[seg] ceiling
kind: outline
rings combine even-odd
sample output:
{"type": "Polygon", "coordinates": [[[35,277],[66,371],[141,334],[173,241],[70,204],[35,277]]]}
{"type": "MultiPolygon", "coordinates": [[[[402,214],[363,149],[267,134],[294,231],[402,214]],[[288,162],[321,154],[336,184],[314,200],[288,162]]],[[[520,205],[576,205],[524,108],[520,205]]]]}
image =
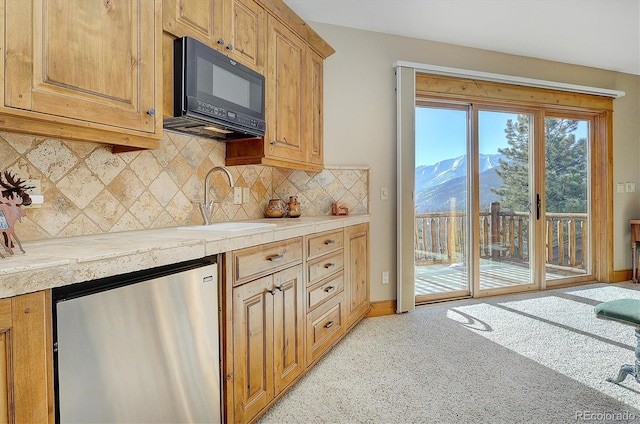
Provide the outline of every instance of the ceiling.
{"type": "Polygon", "coordinates": [[[640,75],[640,0],[283,0],[304,20],[455,44],[465,46],[611,70],[640,75]]]}

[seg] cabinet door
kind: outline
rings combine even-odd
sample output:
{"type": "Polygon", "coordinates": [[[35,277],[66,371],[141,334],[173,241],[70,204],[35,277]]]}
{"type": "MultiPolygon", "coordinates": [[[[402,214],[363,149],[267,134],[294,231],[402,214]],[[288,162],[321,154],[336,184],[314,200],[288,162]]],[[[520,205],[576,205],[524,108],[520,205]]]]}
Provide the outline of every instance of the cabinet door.
{"type": "Polygon", "coordinates": [[[267,131],[265,137],[266,148],[269,156],[291,161],[306,162],[306,152],[302,121],[305,116],[305,96],[303,84],[303,74],[306,68],[306,46],[300,38],[273,17],[269,15],[267,32],[268,40],[266,108],[267,131]]]}
{"type": "Polygon", "coordinates": [[[247,422],[271,401],[274,395],[273,382],[273,326],[274,296],[267,291],[273,289],[273,276],[267,276],[233,289],[232,322],[233,328],[234,422],[247,422]]]}
{"type": "Polygon", "coordinates": [[[48,291],[44,291],[0,300],[0,422],[33,423],[42,423],[53,422],[53,395],[51,321],[51,299],[48,291]]]}
{"type": "Polygon", "coordinates": [[[225,27],[224,44],[222,48],[228,55],[243,64],[262,73],[264,65],[264,54],[266,47],[266,14],[263,8],[259,4],[252,0],[224,0],[225,6],[225,27]]]}
{"type": "Polygon", "coordinates": [[[11,310],[11,299],[0,300],[0,423],[7,423],[14,422],[13,417],[13,413],[11,410],[13,389],[12,372],[11,341],[11,329],[12,325],[11,310]]]}
{"type": "Polygon", "coordinates": [[[307,72],[306,81],[309,86],[306,91],[308,92],[308,105],[309,117],[304,123],[309,127],[304,131],[307,134],[308,162],[321,166],[323,165],[323,60],[321,56],[308,48],[308,63],[309,71],[307,72]]]}
{"type": "Polygon", "coordinates": [[[345,284],[346,304],[346,312],[347,316],[346,323],[347,328],[351,326],[361,318],[369,309],[369,229],[368,224],[362,224],[345,228],[345,273],[347,280],[345,284]]]}
{"type": "Polygon", "coordinates": [[[274,379],[275,393],[277,394],[303,372],[305,366],[304,361],[304,343],[303,334],[304,328],[303,305],[305,292],[302,275],[302,264],[274,274],[274,285],[278,290],[274,295],[274,379]]]}
{"type": "Polygon", "coordinates": [[[156,48],[161,40],[156,40],[156,21],[160,16],[160,0],[135,0],[119,2],[111,1],[65,0],[7,0],[5,7],[6,62],[4,102],[6,106],[60,117],[150,133],[156,132],[155,104],[156,76],[156,48]]]}
{"type": "Polygon", "coordinates": [[[196,39],[205,44],[212,46],[217,45],[217,41],[223,37],[222,29],[223,19],[223,0],[163,0],[163,30],[177,38],[188,36],[196,39]]]}

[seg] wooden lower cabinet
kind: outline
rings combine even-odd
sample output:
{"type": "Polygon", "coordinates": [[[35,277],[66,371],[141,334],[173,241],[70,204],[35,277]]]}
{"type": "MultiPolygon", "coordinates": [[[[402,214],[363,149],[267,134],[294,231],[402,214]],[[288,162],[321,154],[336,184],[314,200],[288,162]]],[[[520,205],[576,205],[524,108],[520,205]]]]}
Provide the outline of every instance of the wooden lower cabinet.
{"type": "Polygon", "coordinates": [[[0,422],[13,423],[54,423],[53,373],[51,315],[51,300],[50,291],[43,291],[0,300],[0,422]]]}
{"type": "MultiPolygon", "coordinates": [[[[228,422],[250,422],[273,401],[275,397],[302,374],[305,368],[304,347],[304,290],[302,265],[300,260],[298,264],[226,290],[231,292],[231,321],[226,323],[227,331],[231,331],[231,346],[227,346],[226,371],[227,389],[226,417],[228,422]]],[[[264,251],[267,258],[270,249],[267,244],[264,251]]],[[[237,256],[243,256],[241,250],[237,256]]],[[[225,315],[229,320],[229,311],[225,315]]],[[[297,249],[301,249],[300,242],[297,249]]]]}
{"type": "Polygon", "coordinates": [[[367,223],[341,229],[311,234],[301,238],[290,239],[226,253],[224,257],[223,320],[224,371],[225,379],[225,421],[229,423],[246,423],[255,421],[358,322],[363,318],[369,309],[369,228],[367,223]]]}
{"type": "Polygon", "coordinates": [[[348,328],[359,322],[370,309],[369,292],[370,269],[369,246],[369,225],[366,223],[345,228],[344,242],[345,246],[345,273],[346,277],[345,290],[346,327],[348,328]]]}

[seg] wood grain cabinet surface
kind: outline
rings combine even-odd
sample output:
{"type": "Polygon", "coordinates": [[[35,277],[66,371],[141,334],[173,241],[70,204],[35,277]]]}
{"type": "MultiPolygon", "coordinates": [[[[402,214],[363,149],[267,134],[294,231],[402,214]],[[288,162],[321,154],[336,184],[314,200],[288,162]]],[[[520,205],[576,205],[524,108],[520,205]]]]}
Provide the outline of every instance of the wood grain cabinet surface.
{"type": "Polygon", "coordinates": [[[225,360],[226,388],[226,422],[250,422],[268,407],[280,393],[299,377],[305,369],[304,346],[304,287],[302,267],[302,239],[264,245],[261,249],[252,248],[226,253],[224,262],[243,265],[235,257],[239,257],[252,261],[256,260],[262,255],[267,262],[276,252],[281,252],[283,246],[287,246],[289,257],[299,259],[287,262],[284,269],[271,273],[268,264],[262,272],[251,266],[252,275],[265,275],[238,285],[232,270],[226,269],[224,310],[226,356],[225,360]]]}
{"type": "Polygon", "coordinates": [[[345,274],[346,278],[345,291],[346,327],[349,328],[359,322],[370,309],[369,293],[370,289],[369,224],[365,223],[345,228],[345,274]]]}
{"type": "Polygon", "coordinates": [[[227,422],[240,423],[254,422],[362,319],[369,309],[369,228],[367,223],[334,230],[309,234],[304,236],[225,253],[224,257],[223,316],[224,375],[227,422]]]}
{"type": "Polygon", "coordinates": [[[280,0],[260,0],[267,11],[266,42],[265,75],[266,91],[265,95],[266,133],[264,137],[248,140],[227,142],[226,165],[237,165],[260,164],[312,171],[321,171],[323,166],[323,60],[335,51],[312,30],[280,0]]]}
{"type": "Polygon", "coordinates": [[[223,53],[258,72],[262,73],[264,65],[266,34],[266,12],[260,4],[253,0],[163,0],[163,31],[175,38],[189,36],[223,53]]]}
{"type": "Polygon", "coordinates": [[[51,316],[51,302],[50,291],[43,291],[0,300],[0,422],[13,423],[54,423],[53,370],[51,316]]]}
{"type": "Polygon", "coordinates": [[[161,61],[160,27],[161,0],[134,0],[123,2],[111,2],[76,0],[3,0],[5,29],[2,42],[4,47],[3,104],[1,111],[0,128],[4,130],[91,141],[134,147],[157,147],[162,134],[161,117],[156,112],[160,105],[161,61]]]}

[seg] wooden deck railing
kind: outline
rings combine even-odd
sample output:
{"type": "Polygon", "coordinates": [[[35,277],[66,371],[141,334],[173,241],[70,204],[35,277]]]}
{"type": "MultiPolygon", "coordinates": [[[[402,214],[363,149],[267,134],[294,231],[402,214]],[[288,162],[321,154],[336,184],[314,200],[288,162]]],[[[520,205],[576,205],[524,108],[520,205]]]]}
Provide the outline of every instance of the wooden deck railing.
{"type": "MultiPolygon", "coordinates": [[[[439,213],[415,214],[415,265],[449,264],[464,260],[466,214],[455,213],[439,213]]],[[[529,262],[529,212],[511,212],[501,211],[499,203],[492,203],[490,212],[480,212],[480,257],[498,261],[529,262]]],[[[545,213],[546,264],[552,266],[584,269],[583,259],[587,257],[587,243],[582,243],[588,239],[587,213],[545,213]]]]}

